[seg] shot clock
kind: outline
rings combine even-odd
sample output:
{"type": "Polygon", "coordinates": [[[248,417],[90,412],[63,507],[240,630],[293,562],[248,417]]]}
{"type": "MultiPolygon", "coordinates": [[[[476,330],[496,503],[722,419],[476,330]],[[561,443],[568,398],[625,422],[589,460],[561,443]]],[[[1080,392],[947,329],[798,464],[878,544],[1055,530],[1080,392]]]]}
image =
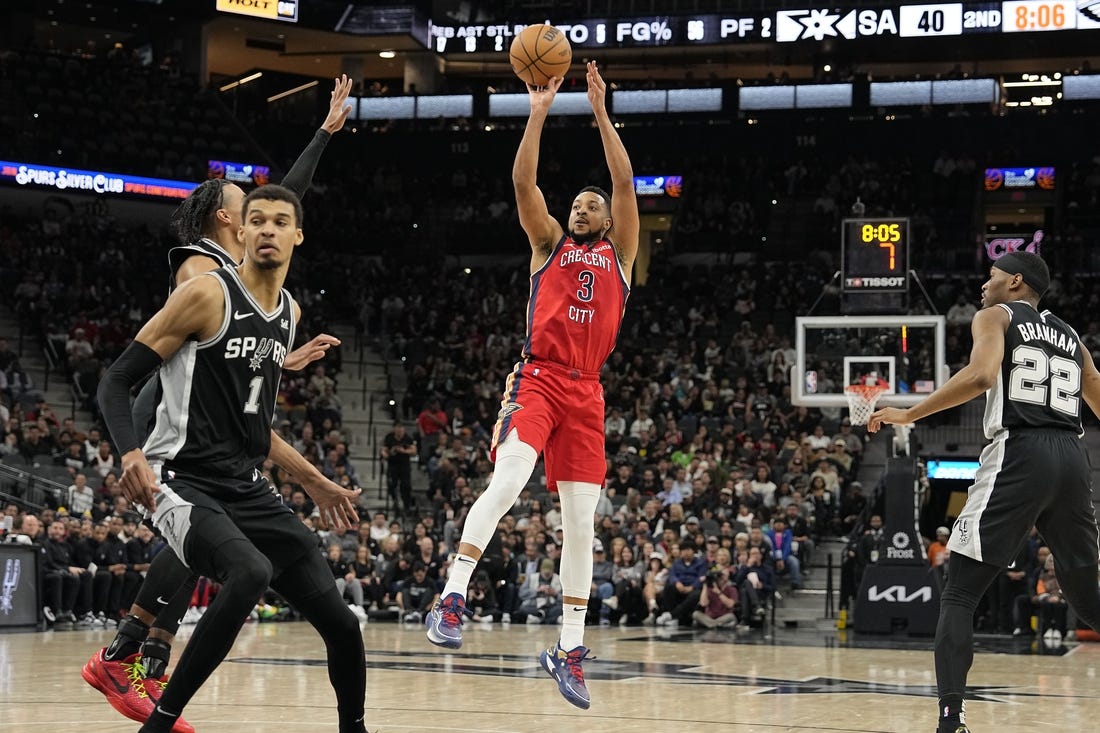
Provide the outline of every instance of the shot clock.
{"type": "Polygon", "coordinates": [[[908,284],[909,240],[909,220],[905,218],[876,218],[872,219],[845,219],[842,226],[842,258],[841,265],[843,288],[844,292],[906,292],[908,284]]]}

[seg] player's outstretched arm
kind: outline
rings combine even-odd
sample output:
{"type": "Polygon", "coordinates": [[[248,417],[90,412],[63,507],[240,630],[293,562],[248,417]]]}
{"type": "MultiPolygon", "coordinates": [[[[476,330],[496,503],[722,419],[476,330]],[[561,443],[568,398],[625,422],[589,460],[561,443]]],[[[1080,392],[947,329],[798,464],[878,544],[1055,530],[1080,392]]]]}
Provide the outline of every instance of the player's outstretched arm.
{"type": "Polygon", "coordinates": [[[611,207],[613,240],[628,276],[638,250],[640,226],[640,219],[635,191],[632,165],[625,147],[606,110],[606,85],[594,60],[587,63],[587,93],[600,133],[613,185],[611,207]]]}
{"type": "Polygon", "coordinates": [[[108,370],[101,381],[97,393],[98,402],[108,429],[121,457],[123,472],[120,481],[123,495],[129,500],[141,504],[151,511],[155,510],[156,478],[143,453],[133,422],[129,397],[131,389],[165,360],[174,354],[189,336],[204,340],[216,335],[224,318],[224,297],[221,287],[214,278],[197,278],[189,281],[172,293],[161,310],[144,325],[133,341],[108,370]]]}
{"type": "Polygon", "coordinates": [[[868,431],[873,433],[878,431],[883,424],[910,424],[927,416],[964,403],[988,390],[996,381],[1004,354],[1004,334],[1012,317],[1001,307],[990,307],[978,312],[972,322],[973,345],[969,363],[955,374],[943,385],[918,404],[906,409],[889,407],[873,412],[868,423],[868,431]]]}
{"type": "Polygon", "coordinates": [[[530,97],[531,111],[515,159],[512,174],[520,223],[528,237],[534,253],[531,269],[535,269],[537,256],[541,253],[543,261],[562,234],[563,230],[559,222],[550,216],[544,197],[536,182],[541,133],[556,93],[563,80],[559,77],[553,77],[546,88],[527,85],[530,97]]]}
{"type": "Polygon", "coordinates": [[[312,464],[308,461],[274,431],[271,431],[271,446],[268,457],[276,464],[285,470],[301,486],[314,502],[325,517],[339,527],[351,529],[357,526],[359,520],[356,508],[356,502],[362,490],[352,491],[341,487],[328,479],[312,464]]]}
{"type": "Polygon", "coordinates": [[[353,84],[346,75],[334,79],[334,87],[330,95],[330,105],[328,113],[320,128],[289,170],[280,185],[294,191],[301,199],[308,190],[321,156],[331,136],[342,129],[351,110],[351,106],[346,102],[353,84]]]}
{"type": "MultiPolygon", "coordinates": [[[[347,528],[353,527],[359,521],[355,508],[355,502],[360,492],[346,490],[325,478],[318,470],[279,436],[276,432],[272,430],[269,458],[289,473],[303,488],[328,519],[347,528]]],[[[301,306],[295,301],[291,301],[295,323],[299,323],[301,319],[301,306]]]]}

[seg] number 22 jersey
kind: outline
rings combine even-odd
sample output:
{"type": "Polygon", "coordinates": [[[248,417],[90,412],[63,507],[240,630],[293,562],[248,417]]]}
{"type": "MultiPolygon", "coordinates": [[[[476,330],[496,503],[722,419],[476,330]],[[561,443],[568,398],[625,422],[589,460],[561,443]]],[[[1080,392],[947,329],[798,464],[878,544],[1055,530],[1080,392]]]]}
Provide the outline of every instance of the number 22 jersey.
{"type": "Polygon", "coordinates": [[[1082,344],[1074,329],[1049,311],[1040,312],[1023,300],[997,305],[1010,313],[1011,319],[1004,336],[1004,355],[996,383],[987,391],[984,425],[986,437],[991,440],[1001,429],[1026,428],[1055,428],[1082,433],[1081,410],[1081,395],[1083,364],[1082,344]]]}

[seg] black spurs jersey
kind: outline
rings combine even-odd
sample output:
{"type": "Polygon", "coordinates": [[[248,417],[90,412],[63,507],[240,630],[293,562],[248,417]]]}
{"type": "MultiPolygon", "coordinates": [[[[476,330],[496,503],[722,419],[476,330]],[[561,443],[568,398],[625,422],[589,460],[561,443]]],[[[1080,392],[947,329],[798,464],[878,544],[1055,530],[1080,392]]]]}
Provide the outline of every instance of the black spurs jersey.
{"type": "Polygon", "coordinates": [[[1063,429],[1082,433],[1081,412],[1081,395],[1083,364],[1082,345],[1075,330],[1049,311],[1039,312],[1027,302],[1016,301],[998,305],[1010,313],[1011,320],[1004,336],[1004,355],[996,383],[987,391],[984,425],[986,437],[992,439],[1000,430],[1027,427],[1063,429]]]}
{"type": "MultiPolygon", "coordinates": [[[[232,267],[238,264],[226,250],[213,240],[204,237],[188,245],[175,247],[169,250],[168,256],[170,269],[169,295],[178,287],[177,273],[181,265],[191,256],[200,255],[211,258],[221,267],[228,266],[232,267]]],[[[154,376],[143,385],[136,398],[133,407],[133,415],[134,423],[143,435],[147,435],[152,428],[154,417],[154,408],[161,398],[159,391],[159,382],[154,376]]]]}
{"type": "Polygon", "coordinates": [[[153,428],[142,449],[151,461],[161,461],[166,468],[197,476],[234,477],[249,476],[266,459],[270,448],[270,433],[283,362],[294,339],[295,328],[293,299],[284,288],[274,312],[265,312],[242,283],[234,267],[224,267],[207,274],[217,278],[225,295],[225,315],[217,335],[206,341],[189,340],[161,368],[158,376],[160,395],[153,428]]]}
{"type": "Polygon", "coordinates": [[[177,285],[176,274],[182,264],[191,256],[200,255],[211,258],[221,266],[234,266],[241,264],[216,242],[209,238],[203,237],[191,244],[170,248],[168,255],[170,272],[169,293],[176,289],[177,285]]]}

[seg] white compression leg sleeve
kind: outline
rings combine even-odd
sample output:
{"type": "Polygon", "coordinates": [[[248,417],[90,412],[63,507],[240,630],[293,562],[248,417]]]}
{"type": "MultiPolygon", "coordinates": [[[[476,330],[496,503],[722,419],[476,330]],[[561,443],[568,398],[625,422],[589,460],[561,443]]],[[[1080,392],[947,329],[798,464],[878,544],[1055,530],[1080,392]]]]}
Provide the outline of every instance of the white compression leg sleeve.
{"type": "Polygon", "coordinates": [[[593,561],[594,517],[601,486],[592,483],[559,481],[558,486],[562,509],[563,533],[563,544],[560,570],[563,592],[563,596],[584,599],[580,607],[568,602],[564,603],[562,628],[560,642],[561,648],[567,651],[583,644],[584,621],[591,589],[593,561]]]}
{"type": "MultiPolygon", "coordinates": [[[[517,431],[513,430],[497,448],[494,474],[488,486],[471,507],[465,520],[461,542],[471,544],[483,552],[496,529],[498,521],[511,507],[532,474],[537,456],[535,449],[519,439],[517,431]]],[[[450,573],[441,597],[445,598],[452,593],[457,593],[465,598],[471,576],[477,564],[477,558],[458,553],[451,566],[450,573]]]]}
{"type": "Polygon", "coordinates": [[[466,517],[461,541],[476,546],[480,551],[484,549],[496,531],[499,520],[513,505],[532,474],[538,453],[532,446],[521,441],[516,430],[512,430],[505,440],[497,447],[494,474],[487,488],[477,499],[466,517]]]}

